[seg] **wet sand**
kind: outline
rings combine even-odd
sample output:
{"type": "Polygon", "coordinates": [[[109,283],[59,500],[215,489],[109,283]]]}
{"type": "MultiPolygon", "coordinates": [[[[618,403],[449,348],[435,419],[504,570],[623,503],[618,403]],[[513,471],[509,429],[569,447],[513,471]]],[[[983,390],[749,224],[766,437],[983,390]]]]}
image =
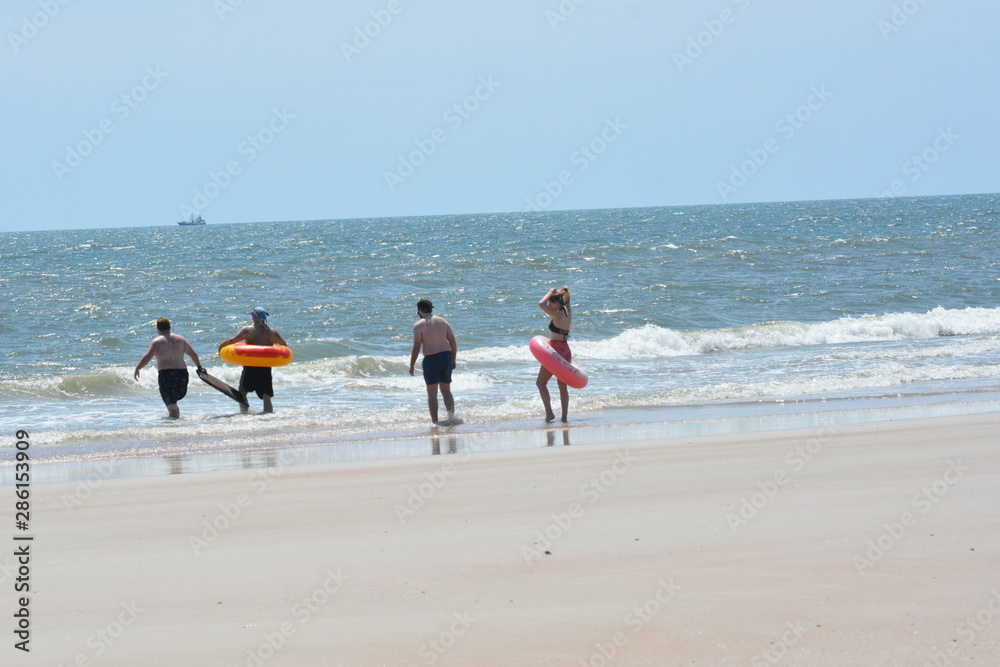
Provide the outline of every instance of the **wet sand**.
{"type": "MultiPolygon", "coordinates": [[[[35,485],[31,529],[31,654],[22,657],[9,633],[7,652],[23,664],[180,665],[857,665],[993,664],[1000,656],[1000,417],[992,414],[818,427],[802,429],[470,454],[462,451],[435,457],[287,466],[282,453],[248,470],[35,485]]],[[[4,611],[15,613],[14,557],[0,558],[4,611]]],[[[14,526],[14,490],[4,486],[4,525],[14,526]]]]}

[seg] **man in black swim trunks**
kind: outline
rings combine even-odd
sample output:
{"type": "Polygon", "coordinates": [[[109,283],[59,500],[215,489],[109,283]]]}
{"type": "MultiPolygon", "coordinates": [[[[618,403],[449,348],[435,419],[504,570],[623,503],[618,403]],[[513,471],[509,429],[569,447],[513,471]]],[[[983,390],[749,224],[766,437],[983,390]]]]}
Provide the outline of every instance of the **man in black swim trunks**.
{"type": "Polygon", "coordinates": [[[422,348],[424,356],[422,368],[427,390],[429,412],[433,423],[438,423],[438,403],[437,396],[439,389],[450,420],[454,418],[454,399],[450,389],[452,378],[452,370],[456,367],[457,357],[457,341],[447,320],[432,314],[433,306],[431,301],[423,299],[416,304],[420,319],[413,325],[414,339],[408,373],[413,377],[415,364],[422,348]]]}
{"type": "Polygon", "coordinates": [[[185,353],[191,357],[198,369],[203,369],[198,356],[185,338],[171,332],[171,322],[165,317],[160,317],[156,323],[159,336],[152,341],[147,352],[139,362],[134,371],[134,379],[139,380],[140,372],[155,356],[158,370],[158,382],[160,394],[171,418],[179,418],[180,412],[177,403],[186,395],[188,383],[188,373],[184,357],[185,353]]]}
{"type": "MultiPolygon", "coordinates": [[[[221,343],[219,349],[243,340],[247,344],[269,346],[287,344],[277,331],[265,324],[269,315],[262,307],[257,307],[250,314],[252,318],[252,324],[243,328],[234,336],[221,343]]],[[[263,402],[263,413],[273,413],[272,398],[274,394],[271,367],[243,367],[238,390],[245,396],[254,391],[263,402]]],[[[248,413],[248,407],[241,406],[241,412],[248,413]]]]}

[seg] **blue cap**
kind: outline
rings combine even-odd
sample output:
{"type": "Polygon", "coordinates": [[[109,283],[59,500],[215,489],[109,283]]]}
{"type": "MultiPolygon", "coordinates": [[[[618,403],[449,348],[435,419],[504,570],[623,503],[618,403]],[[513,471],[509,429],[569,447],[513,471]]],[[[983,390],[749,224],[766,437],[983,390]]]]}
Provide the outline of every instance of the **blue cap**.
{"type": "Polygon", "coordinates": [[[256,307],[250,314],[262,322],[266,320],[270,315],[261,307],[256,307]]]}

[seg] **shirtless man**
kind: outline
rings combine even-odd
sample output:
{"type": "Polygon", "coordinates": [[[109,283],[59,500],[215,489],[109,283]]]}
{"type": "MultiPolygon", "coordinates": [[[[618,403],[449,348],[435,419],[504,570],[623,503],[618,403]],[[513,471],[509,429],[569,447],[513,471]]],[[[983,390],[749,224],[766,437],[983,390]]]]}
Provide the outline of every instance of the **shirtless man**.
{"type": "MultiPolygon", "coordinates": [[[[218,349],[242,341],[250,345],[272,346],[276,344],[283,345],[288,345],[277,331],[269,327],[265,322],[269,315],[262,307],[257,307],[250,314],[252,318],[252,324],[243,328],[234,336],[221,343],[218,349]]],[[[263,402],[263,413],[273,413],[272,398],[274,394],[271,371],[271,367],[243,367],[238,390],[246,397],[252,390],[263,402]]],[[[241,405],[241,412],[248,413],[248,407],[241,405]]]]}
{"type": "Polygon", "coordinates": [[[418,315],[422,318],[413,325],[414,339],[408,373],[413,377],[416,360],[422,348],[424,356],[422,367],[427,391],[429,412],[433,423],[438,423],[438,401],[437,396],[439,388],[450,420],[454,418],[454,400],[450,388],[453,370],[456,366],[457,356],[457,341],[447,320],[432,314],[433,306],[431,301],[422,298],[417,305],[418,315]]]}
{"type": "Polygon", "coordinates": [[[161,397],[167,408],[169,416],[175,419],[181,417],[177,403],[186,395],[189,377],[184,357],[185,353],[191,357],[198,369],[203,369],[198,356],[184,337],[172,333],[170,321],[165,317],[161,317],[156,322],[157,330],[160,335],[152,341],[147,352],[139,362],[134,371],[134,377],[138,382],[141,370],[155,357],[158,370],[158,384],[161,397]]]}

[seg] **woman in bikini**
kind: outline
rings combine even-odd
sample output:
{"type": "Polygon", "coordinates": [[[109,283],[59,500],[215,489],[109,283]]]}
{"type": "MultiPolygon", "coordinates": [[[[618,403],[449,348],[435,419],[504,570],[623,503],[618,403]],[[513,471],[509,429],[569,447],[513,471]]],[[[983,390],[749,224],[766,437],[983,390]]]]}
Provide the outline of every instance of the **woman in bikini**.
{"type": "MultiPolygon", "coordinates": [[[[570,304],[570,291],[567,286],[560,289],[550,289],[539,303],[539,307],[552,318],[549,324],[550,336],[550,342],[554,350],[567,361],[572,361],[572,354],[567,342],[572,322],[572,314],[570,304]]],[[[536,382],[546,413],[546,422],[551,422],[556,418],[552,409],[550,395],[547,384],[553,374],[544,367],[540,367],[536,382]]],[[[567,385],[557,379],[559,389],[562,414],[562,422],[568,422],[568,416],[569,394],[567,385]]]]}

